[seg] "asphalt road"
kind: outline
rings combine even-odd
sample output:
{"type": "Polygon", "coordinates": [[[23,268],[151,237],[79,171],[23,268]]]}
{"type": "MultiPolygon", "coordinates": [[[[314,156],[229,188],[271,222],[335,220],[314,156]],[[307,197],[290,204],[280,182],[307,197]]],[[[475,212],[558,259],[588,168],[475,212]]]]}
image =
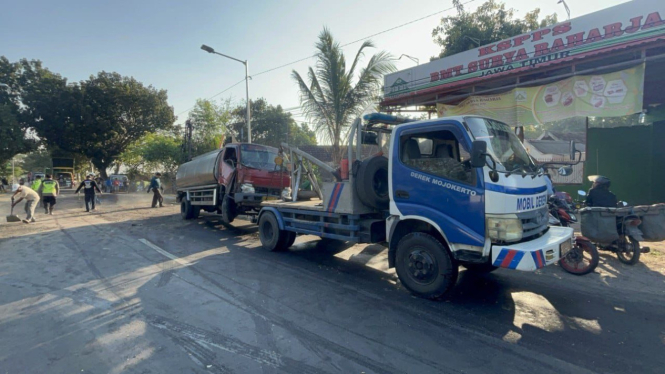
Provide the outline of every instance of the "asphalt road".
{"type": "MultiPolygon", "coordinates": [[[[297,238],[296,246],[286,253],[268,253],[260,248],[255,226],[239,220],[232,229],[222,226],[214,215],[194,221],[181,221],[176,205],[150,210],[147,194],[105,195],[98,213],[85,213],[75,195],[61,197],[54,217],[38,213],[36,224],[0,222],[0,373],[475,373],[540,373],[662,373],[665,366],[665,280],[662,274],[642,264],[630,268],[605,255],[597,273],[579,278],[555,266],[531,274],[500,270],[482,277],[462,271],[456,288],[446,300],[435,302],[415,298],[402,288],[393,271],[386,269],[385,250],[379,246],[356,246],[308,237],[297,238]]],[[[0,212],[8,212],[8,195],[0,196],[0,212]]]]}

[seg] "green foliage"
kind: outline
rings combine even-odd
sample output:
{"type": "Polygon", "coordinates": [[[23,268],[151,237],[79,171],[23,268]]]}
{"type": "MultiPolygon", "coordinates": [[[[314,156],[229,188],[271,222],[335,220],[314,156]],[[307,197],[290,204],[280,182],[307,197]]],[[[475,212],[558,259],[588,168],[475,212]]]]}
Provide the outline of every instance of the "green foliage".
{"type": "Polygon", "coordinates": [[[27,126],[20,122],[19,114],[20,112],[20,102],[17,87],[17,78],[19,69],[18,64],[9,62],[3,55],[0,59],[0,83],[6,84],[8,87],[4,86],[0,87],[0,165],[13,158],[15,155],[28,152],[36,148],[37,143],[36,139],[30,138],[27,132],[27,126]]]}
{"type": "Polygon", "coordinates": [[[441,18],[441,24],[431,32],[435,42],[443,49],[438,57],[432,59],[441,58],[459,53],[521,34],[526,32],[557,23],[557,14],[552,14],[539,21],[540,11],[539,7],[528,13],[521,19],[514,19],[515,10],[511,8],[507,9],[504,3],[493,0],[489,0],[478,7],[476,11],[472,13],[465,11],[459,0],[452,0],[457,10],[457,15],[441,18]]]}
{"type": "MultiPolygon", "coordinates": [[[[316,138],[315,133],[308,128],[306,124],[298,126],[290,113],[284,112],[283,108],[279,105],[275,106],[268,104],[264,98],[252,101],[251,108],[252,142],[254,143],[276,147],[280,146],[283,141],[293,145],[316,144],[316,138]]],[[[232,112],[235,123],[233,131],[240,134],[241,127],[246,127],[246,105],[239,105],[232,112]]]]}
{"type": "Polygon", "coordinates": [[[197,99],[194,109],[189,114],[189,119],[193,125],[192,148],[192,156],[203,154],[219,148],[223,141],[225,135],[228,131],[231,119],[230,100],[226,100],[219,104],[214,101],[206,99],[197,99]]]}
{"type": "Polygon", "coordinates": [[[365,67],[361,68],[360,64],[366,49],[374,46],[371,41],[366,41],[362,44],[348,70],[345,57],[339,43],[335,41],[330,31],[325,27],[320,34],[316,47],[317,64],[314,68],[310,67],[307,73],[307,81],[296,71],[292,71],[292,76],[299,86],[300,92],[300,101],[307,119],[314,125],[314,129],[323,140],[332,143],[335,163],[341,159],[340,144],[353,120],[377,99],[378,91],[383,83],[382,79],[383,75],[395,70],[392,56],[386,52],[382,51],[372,56],[365,67]]]}
{"type": "Polygon", "coordinates": [[[103,72],[77,84],[67,84],[67,80],[43,67],[40,61],[29,61],[24,59],[19,62],[21,68],[19,80],[21,101],[25,108],[21,113],[21,119],[27,126],[31,127],[48,146],[55,146],[64,151],[84,155],[89,158],[105,178],[107,167],[133,142],[148,133],[171,128],[174,121],[173,109],[168,105],[166,91],[146,86],[130,77],[124,77],[119,74],[103,72]]]}
{"type": "Polygon", "coordinates": [[[159,171],[165,174],[169,177],[175,176],[178,166],[186,161],[185,156],[182,151],[181,140],[170,134],[164,133],[150,133],[133,143],[124,151],[119,159],[127,168],[130,175],[146,175],[159,171]]]}

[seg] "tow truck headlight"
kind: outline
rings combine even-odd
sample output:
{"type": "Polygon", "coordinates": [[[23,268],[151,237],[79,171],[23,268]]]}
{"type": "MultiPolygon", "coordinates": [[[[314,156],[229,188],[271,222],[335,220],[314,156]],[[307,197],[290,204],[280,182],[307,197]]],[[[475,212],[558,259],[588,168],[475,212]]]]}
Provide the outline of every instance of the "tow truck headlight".
{"type": "Polygon", "coordinates": [[[502,215],[500,216],[488,216],[486,219],[486,224],[487,230],[490,240],[495,241],[513,242],[521,240],[523,235],[523,229],[521,221],[516,215],[502,215]]]}
{"type": "Polygon", "coordinates": [[[240,188],[242,193],[252,194],[255,193],[255,189],[253,185],[249,183],[243,183],[245,184],[241,184],[241,188],[240,188]]]}

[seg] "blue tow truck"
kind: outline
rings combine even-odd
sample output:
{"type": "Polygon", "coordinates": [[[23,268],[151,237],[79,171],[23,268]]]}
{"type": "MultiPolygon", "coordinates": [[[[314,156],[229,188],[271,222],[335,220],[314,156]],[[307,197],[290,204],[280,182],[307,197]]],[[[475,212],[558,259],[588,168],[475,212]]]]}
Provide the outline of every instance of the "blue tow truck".
{"type": "Polygon", "coordinates": [[[414,294],[433,299],[441,297],[456,284],[459,264],[472,271],[488,272],[500,267],[514,270],[533,271],[556,262],[573,247],[573,230],[567,227],[549,227],[545,175],[535,164],[518,138],[508,125],[492,119],[474,116],[450,117],[419,121],[378,113],[355,119],[350,129],[346,158],[350,164],[348,176],[296,148],[283,144],[283,158],[275,162],[281,166],[288,159],[292,176],[291,194],[297,195],[301,179],[308,178],[321,199],[299,201],[294,195],[287,201],[264,201],[258,217],[259,235],[263,247],[271,251],[285,250],[292,245],[298,233],[360,243],[382,243],[388,247],[389,266],[394,267],[402,284],[414,294]],[[335,175],[336,181],[318,184],[307,163],[317,165],[335,175]],[[387,157],[381,152],[362,159],[363,146],[371,143],[388,151],[387,157]]]}

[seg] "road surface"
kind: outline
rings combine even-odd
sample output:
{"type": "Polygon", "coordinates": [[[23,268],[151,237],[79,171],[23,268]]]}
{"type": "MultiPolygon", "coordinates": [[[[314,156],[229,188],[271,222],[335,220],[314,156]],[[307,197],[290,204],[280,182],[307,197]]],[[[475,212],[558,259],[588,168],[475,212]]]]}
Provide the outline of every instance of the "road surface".
{"type": "MultiPolygon", "coordinates": [[[[555,265],[532,274],[501,269],[484,277],[462,271],[456,288],[446,300],[435,302],[412,297],[399,283],[393,270],[387,270],[384,247],[353,245],[301,236],[287,253],[269,253],[261,250],[255,225],[239,220],[230,228],[222,226],[216,216],[206,216],[194,221],[182,221],[171,196],[165,208],[151,210],[149,194],[104,195],[98,213],[84,213],[81,202],[71,192],[60,199],[54,216],[46,216],[38,209],[36,224],[0,222],[0,373],[525,373],[662,373],[665,366],[665,279],[661,252],[643,256],[646,262],[633,267],[620,264],[615,257],[602,253],[598,272],[582,277],[571,276],[555,265]]],[[[8,213],[9,195],[1,195],[0,210],[8,213]]]]}

